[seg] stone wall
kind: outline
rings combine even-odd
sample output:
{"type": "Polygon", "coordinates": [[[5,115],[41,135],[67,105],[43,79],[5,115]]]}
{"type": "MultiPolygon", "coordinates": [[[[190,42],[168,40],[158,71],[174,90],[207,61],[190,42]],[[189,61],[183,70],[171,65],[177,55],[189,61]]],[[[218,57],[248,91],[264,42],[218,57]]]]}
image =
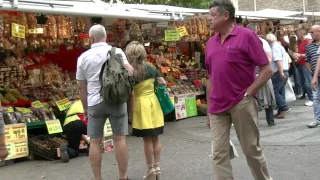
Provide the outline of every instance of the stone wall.
{"type": "MultiPolygon", "coordinates": [[[[303,0],[256,0],[257,7],[257,11],[269,8],[272,9],[286,10],[301,11],[303,10],[303,0]]],[[[254,11],[254,0],[238,0],[239,10],[242,11],[254,11]]],[[[320,10],[320,0],[305,0],[306,11],[312,11],[319,12],[320,10]]]]}

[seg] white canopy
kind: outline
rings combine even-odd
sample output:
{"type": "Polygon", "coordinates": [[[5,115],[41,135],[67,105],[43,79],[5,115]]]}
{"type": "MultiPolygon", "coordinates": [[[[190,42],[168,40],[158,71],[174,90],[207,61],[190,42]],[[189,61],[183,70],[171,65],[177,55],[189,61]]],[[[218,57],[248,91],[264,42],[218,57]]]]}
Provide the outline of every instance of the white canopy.
{"type": "Polygon", "coordinates": [[[61,14],[79,16],[93,16],[113,18],[137,19],[144,20],[167,21],[176,21],[184,19],[182,15],[172,14],[155,13],[151,13],[147,11],[123,7],[118,7],[114,6],[109,3],[106,3],[100,0],[92,0],[94,1],[86,0],[60,0],[62,1],[56,0],[0,0],[0,10],[16,11],[29,12],[49,14],[61,14]]]}

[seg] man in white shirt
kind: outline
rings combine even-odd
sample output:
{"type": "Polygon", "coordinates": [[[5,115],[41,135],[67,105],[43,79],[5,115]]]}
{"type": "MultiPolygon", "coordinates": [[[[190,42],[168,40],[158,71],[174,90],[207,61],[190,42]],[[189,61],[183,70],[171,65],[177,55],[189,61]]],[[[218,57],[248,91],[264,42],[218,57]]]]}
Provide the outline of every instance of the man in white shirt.
{"type": "MultiPolygon", "coordinates": [[[[103,63],[109,58],[108,52],[110,51],[112,47],[106,43],[106,33],[105,28],[101,25],[93,25],[89,31],[89,36],[92,44],[91,49],[83,53],[78,59],[76,77],[80,86],[80,96],[84,109],[84,113],[88,121],[87,133],[90,138],[90,145],[89,156],[95,180],[101,180],[101,151],[100,146],[104,134],[103,132],[106,119],[108,118],[111,124],[115,143],[115,150],[119,171],[120,179],[127,179],[128,154],[128,150],[126,142],[126,135],[128,135],[128,122],[127,107],[126,103],[120,104],[109,104],[103,101],[100,93],[101,87],[99,77],[103,63]]],[[[116,52],[121,54],[125,65],[129,72],[132,73],[133,68],[130,66],[124,53],[121,49],[117,49],[116,52]]]]}
{"type": "Polygon", "coordinates": [[[272,34],[267,34],[266,39],[270,45],[271,46],[272,54],[272,67],[274,74],[272,78],[276,102],[276,103],[278,107],[278,113],[274,116],[277,118],[284,118],[285,116],[290,110],[286,102],[285,95],[285,86],[289,76],[288,70],[289,68],[289,64],[286,52],[285,50],[279,42],[277,42],[277,38],[272,34]]]}

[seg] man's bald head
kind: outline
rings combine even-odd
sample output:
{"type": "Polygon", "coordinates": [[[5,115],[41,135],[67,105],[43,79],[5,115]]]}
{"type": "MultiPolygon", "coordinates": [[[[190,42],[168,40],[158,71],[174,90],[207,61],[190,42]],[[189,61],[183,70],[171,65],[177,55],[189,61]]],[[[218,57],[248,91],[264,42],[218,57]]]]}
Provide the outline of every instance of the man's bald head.
{"type": "Polygon", "coordinates": [[[311,35],[313,40],[318,41],[320,41],[320,26],[319,25],[315,25],[311,27],[310,32],[311,35]]]}

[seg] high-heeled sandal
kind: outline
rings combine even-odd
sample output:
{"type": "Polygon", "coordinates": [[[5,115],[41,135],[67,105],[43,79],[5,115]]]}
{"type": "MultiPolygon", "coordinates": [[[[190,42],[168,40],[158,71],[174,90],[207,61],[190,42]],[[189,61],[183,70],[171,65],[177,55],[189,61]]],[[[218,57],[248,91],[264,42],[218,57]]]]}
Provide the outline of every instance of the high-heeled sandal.
{"type": "Polygon", "coordinates": [[[142,178],[145,180],[156,180],[156,176],[155,169],[154,170],[153,165],[148,165],[148,168],[147,175],[142,178]]]}
{"type": "Polygon", "coordinates": [[[155,164],[154,165],[156,177],[156,180],[161,180],[161,170],[159,166],[159,163],[155,164]]]}

